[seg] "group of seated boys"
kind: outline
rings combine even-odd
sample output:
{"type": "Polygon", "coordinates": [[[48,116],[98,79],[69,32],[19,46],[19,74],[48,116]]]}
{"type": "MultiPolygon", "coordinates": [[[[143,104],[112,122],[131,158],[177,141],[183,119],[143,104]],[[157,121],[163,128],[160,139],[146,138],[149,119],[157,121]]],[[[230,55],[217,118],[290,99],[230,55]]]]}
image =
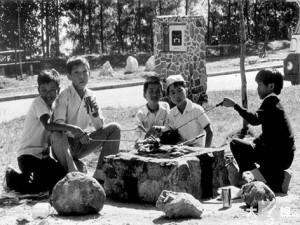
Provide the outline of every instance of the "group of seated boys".
{"type": "MultiPolygon", "coordinates": [[[[86,87],[90,74],[90,67],[88,62],[84,57],[73,56],[67,62],[67,76],[72,83],[60,93],[60,82],[59,73],[54,69],[41,71],[37,78],[39,96],[35,98],[26,116],[22,138],[16,155],[20,172],[8,166],[5,173],[4,182],[4,188],[8,191],[12,190],[23,193],[36,193],[44,191],[51,191],[55,184],[69,172],[77,171],[84,172],[85,167],[80,159],[97,150],[101,149],[96,168],[93,177],[103,186],[105,177],[102,167],[104,156],[118,154],[121,136],[121,129],[118,123],[105,123],[101,110],[92,91],[86,87]],[[94,129],[91,133],[86,131],[92,125],[94,129]]],[[[230,98],[224,98],[221,106],[232,107],[251,125],[262,125],[262,134],[251,143],[238,139],[233,139],[230,143],[232,153],[239,167],[239,173],[250,172],[255,180],[264,182],[274,191],[278,192],[282,191],[282,184],[285,178],[283,172],[291,166],[295,152],[294,137],[290,123],[278,97],[283,87],[283,81],[281,73],[272,69],[265,69],[258,72],[256,79],[258,86],[257,91],[262,103],[257,111],[251,112],[243,108],[230,98]]],[[[213,136],[209,118],[202,107],[188,99],[186,83],[181,75],[171,75],[166,80],[166,95],[175,106],[171,110],[168,103],[161,101],[163,91],[159,76],[151,76],[145,79],[143,95],[147,102],[136,114],[138,125],[149,135],[161,137],[168,131],[177,131],[178,135],[175,144],[192,139],[199,135],[204,134],[189,145],[210,148],[213,136]]]]}

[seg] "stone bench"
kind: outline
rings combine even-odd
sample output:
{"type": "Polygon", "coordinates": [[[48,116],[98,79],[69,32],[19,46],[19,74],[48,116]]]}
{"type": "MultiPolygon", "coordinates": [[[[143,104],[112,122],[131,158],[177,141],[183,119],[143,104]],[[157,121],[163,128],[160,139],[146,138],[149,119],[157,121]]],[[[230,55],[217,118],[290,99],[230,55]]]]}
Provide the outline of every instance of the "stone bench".
{"type": "MultiPolygon", "coordinates": [[[[103,169],[105,176],[105,182],[104,189],[108,198],[130,202],[136,202],[155,203],[162,190],[166,190],[189,193],[198,199],[201,199],[217,195],[217,189],[222,186],[229,185],[227,170],[225,166],[224,153],[224,149],[204,148],[194,148],[192,152],[179,157],[173,157],[169,154],[140,154],[136,151],[124,152],[114,155],[106,157],[103,165],[103,169]]],[[[187,147],[190,149],[193,147],[187,147]]]]}

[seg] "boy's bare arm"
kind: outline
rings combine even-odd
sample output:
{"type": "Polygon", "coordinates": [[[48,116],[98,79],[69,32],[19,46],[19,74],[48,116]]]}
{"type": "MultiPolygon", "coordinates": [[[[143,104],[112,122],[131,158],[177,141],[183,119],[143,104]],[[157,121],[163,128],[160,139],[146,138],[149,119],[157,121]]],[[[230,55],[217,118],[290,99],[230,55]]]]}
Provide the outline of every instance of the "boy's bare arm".
{"type": "Polygon", "coordinates": [[[85,133],[81,128],[74,125],[68,124],[61,124],[50,122],[50,116],[49,114],[45,114],[40,117],[40,120],[44,126],[47,131],[67,131],[71,132],[74,136],[76,138],[82,138],[85,134],[85,133]]]}
{"type": "Polygon", "coordinates": [[[205,147],[208,148],[211,146],[213,136],[213,132],[210,126],[210,124],[208,124],[204,129],[206,133],[205,147]]]}

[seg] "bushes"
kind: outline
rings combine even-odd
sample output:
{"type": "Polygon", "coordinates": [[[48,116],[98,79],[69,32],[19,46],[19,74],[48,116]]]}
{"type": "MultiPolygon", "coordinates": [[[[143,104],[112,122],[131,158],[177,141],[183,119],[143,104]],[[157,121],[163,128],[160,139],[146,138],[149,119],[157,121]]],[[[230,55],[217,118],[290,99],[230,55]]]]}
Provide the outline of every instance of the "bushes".
{"type": "MultiPolygon", "coordinates": [[[[109,61],[112,67],[119,68],[125,68],[127,59],[130,55],[115,54],[113,55],[106,55],[100,56],[102,55],[91,54],[93,55],[83,55],[83,58],[84,57],[89,61],[91,69],[97,69],[101,68],[103,64],[107,61],[109,61]]],[[[43,69],[50,68],[54,68],[61,73],[66,73],[66,64],[67,58],[48,58],[50,59],[45,59],[41,60],[41,68],[43,69]]],[[[135,57],[140,65],[145,65],[147,61],[151,56],[153,54],[149,53],[137,53],[139,54],[131,55],[131,56],[135,57]]]]}

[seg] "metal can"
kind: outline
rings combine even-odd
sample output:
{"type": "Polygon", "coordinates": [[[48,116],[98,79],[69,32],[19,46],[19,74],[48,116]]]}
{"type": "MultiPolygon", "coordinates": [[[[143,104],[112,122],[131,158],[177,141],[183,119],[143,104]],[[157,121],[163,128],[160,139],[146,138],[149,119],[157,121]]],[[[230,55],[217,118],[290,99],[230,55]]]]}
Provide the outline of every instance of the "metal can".
{"type": "Polygon", "coordinates": [[[231,206],[231,189],[229,188],[222,188],[222,196],[223,208],[230,208],[231,206]]]}
{"type": "Polygon", "coordinates": [[[94,109],[93,108],[91,102],[91,98],[92,97],[88,96],[84,98],[86,108],[88,113],[91,112],[92,113],[94,109]]]}

